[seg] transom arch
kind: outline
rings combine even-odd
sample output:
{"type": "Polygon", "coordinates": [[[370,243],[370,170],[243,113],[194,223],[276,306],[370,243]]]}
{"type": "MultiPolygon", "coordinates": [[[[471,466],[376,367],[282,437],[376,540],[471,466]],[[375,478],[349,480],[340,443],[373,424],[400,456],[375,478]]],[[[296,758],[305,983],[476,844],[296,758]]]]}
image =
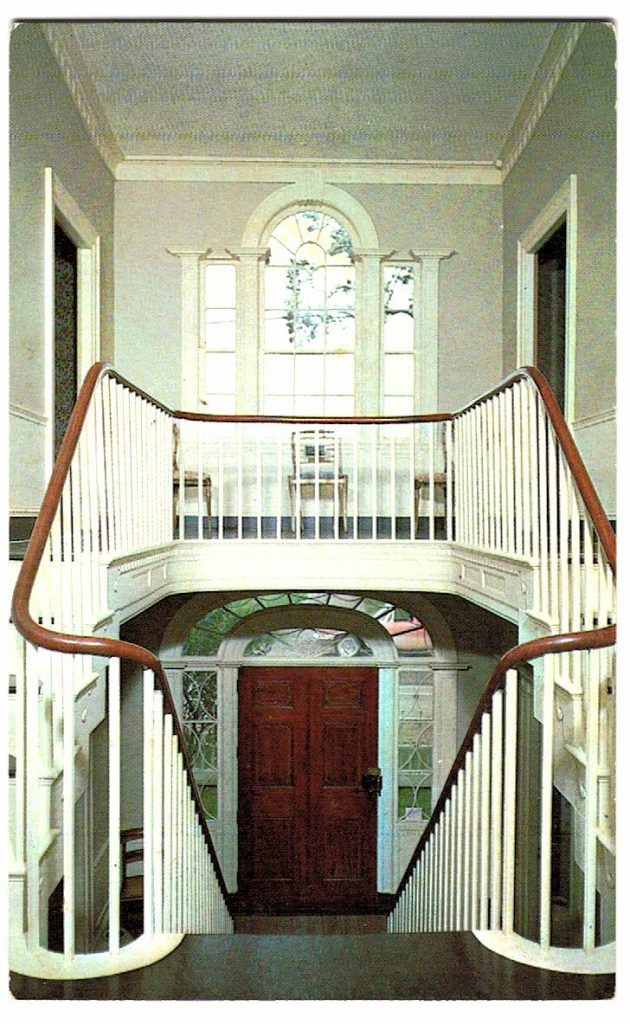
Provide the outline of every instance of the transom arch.
{"type": "Polygon", "coordinates": [[[257,248],[266,245],[274,230],[281,221],[292,213],[310,209],[329,214],[337,220],[349,233],[356,248],[378,249],[379,243],[377,232],[371,217],[361,203],[348,193],[335,186],[323,184],[296,183],[277,190],[266,197],[253,212],[245,228],[242,244],[244,248],[257,248]]]}
{"type": "Polygon", "coordinates": [[[345,630],[375,641],[374,654],[390,662],[398,656],[404,661],[408,656],[430,654],[434,660],[451,660],[456,652],[451,631],[443,617],[427,600],[414,595],[392,594],[355,594],[347,592],[316,592],[287,591],[266,593],[235,595],[197,594],[183,604],[167,623],[160,646],[160,657],[167,662],[190,654],[214,658],[228,656],[232,660],[244,651],[248,637],[286,626],[345,630]],[[209,642],[191,643],[190,638],[201,629],[209,638],[209,642]]]}

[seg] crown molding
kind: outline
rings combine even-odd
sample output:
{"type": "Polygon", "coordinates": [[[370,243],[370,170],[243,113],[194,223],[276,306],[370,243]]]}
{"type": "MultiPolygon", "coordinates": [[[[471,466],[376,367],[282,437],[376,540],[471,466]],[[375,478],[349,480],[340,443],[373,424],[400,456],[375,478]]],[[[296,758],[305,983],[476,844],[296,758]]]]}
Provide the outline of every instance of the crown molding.
{"type": "Polygon", "coordinates": [[[565,68],[574,51],[580,36],[585,26],[585,22],[564,22],[557,26],[539,65],[531,85],[504,144],[498,164],[502,164],[503,180],[507,177],[527,145],[536,127],[549,103],[565,68]]]}
{"type": "Polygon", "coordinates": [[[296,157],[281,159],[269,158],[167,157],[137,156],[124,159],[117,166],[116,179],[126,181],[159,181],[272,183],[294,183],[312,177],[330,184],[445,184],[502,185],[502,172],[494,163],[486,161],[456,161],[325,159],[308,159],[296,157]]]}
{"type": "Polygon", "coordinates": [[[95,88],[70,24],[59,22],[41,22],[40,26],[52,54],[64,77],[73,101],[95,146],[111,173],[115,178],[117,167],[124,157],[102,107],[95,88]]]}

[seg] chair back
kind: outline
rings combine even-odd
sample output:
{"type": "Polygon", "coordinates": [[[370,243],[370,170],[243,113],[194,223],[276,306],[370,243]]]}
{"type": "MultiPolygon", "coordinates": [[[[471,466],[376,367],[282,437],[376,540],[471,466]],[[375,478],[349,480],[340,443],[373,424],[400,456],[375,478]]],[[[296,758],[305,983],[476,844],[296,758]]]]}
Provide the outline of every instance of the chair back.
{"type": "Polygon", "coordinates": [[[338,438],[333,429],[305,429],[292,433],[292,454],[294,475],[304,479],[311,479],[315,477],[329,479],[340,472],[340,455],[338,438]]]}

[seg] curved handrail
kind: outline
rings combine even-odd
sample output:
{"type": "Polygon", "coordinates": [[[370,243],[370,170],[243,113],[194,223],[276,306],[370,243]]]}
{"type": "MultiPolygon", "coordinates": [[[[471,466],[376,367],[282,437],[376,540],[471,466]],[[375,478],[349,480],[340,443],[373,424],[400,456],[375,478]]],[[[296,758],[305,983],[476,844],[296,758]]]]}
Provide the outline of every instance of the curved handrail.
{"type": "Polygon", "coordinates": [[[12,600],[12,622],[24,638],[36,646],[63,653],[91,655],[107,658],[115,657],[138,663],[154,672],[157,685],[162,692],[166,711],[172,716],[174,730],[177,735],[199,821],[223,897],[228,904],[230,899],[206,820],[202,802],[194,777],[183,734],[168,682],[159,659],[149,650],[129,642],[105,637],[85,636],[60,633],[42,626],[31,617],[29,608],[32,591],[70,465],[78,443],[89,405],[97,385],[104,375],[111,376],[162,410],[171,413],[168,409],[128,382],[105,363],[96,363],[88,371],[71,415],[18,577],[12,600]]]}
{"type": "Polygon", "coordinates": [[[507,672],[549,654],[557,654],[590,649],[599,649],[611,646],[616,642],[616,624],[602,628],[542,637],[527,641],[509,650],[498,662],[480,699],[461,745],[428,821],[395,893],[395,900],[401,895],[442,812],[459,772],[464,766],[466,755],[472,748],[474,738],[480,730],[483,715],[490,710],[494,694],[504,686],[507,672]]]}
{"type": "MultiPolygon", "coordinates": [[[[51,650],[100,656],[126,658],[153,670],[178,736],[199,818],[222,892],[227,901],[228,895],[209,831],[167,679],[160,662],[150,651],[135,644],[110,638],[77,636],[57,633],[40,625],[31,618],[29,610],[31,593],[65,481],[93,393],[101,377],[107,374],[172,417],[206,422],[234,422],[323,423],[337,424],[439,422],[458,418],[521,379],[529,378],[538,390],[613,573],[616,569],[616,538],[549,384],[537,367],[524,367],[510,374],[494,388],[475,399],[456,413],[395,417],[303,417],[244,415],[221,415],[174,411],[142,391],[104,363],[96,363],[88,372],[81,388],[64,437],[21,568],[13,595],[12,616],[16,628],[31,643],[51,650]]],[[[541,638],[515,647],[501,659],[487,686],[428,824],[397,890],[398,896],[406,884],[435,820],[441,811],[453,780],[460,768],[479,721],[493,694],[503,683],[507,669],[549,653],[609,646],[615,642],[616,626],[541,638]]]]}
{"type": "Polygon", "coordinates": [[[544,404],[557,436],[561,448],[572,472],[573,477],[595,528],[614,575],[616,571],[616,537],[562,413],[552,389],[544,375],[537,367],[525,366],[509,374],[495,387],[486,393],[478,397],[454,414],[454,418],[458,418],[479,405],[505,390],[512,384],[521,379],[530,379],[536,387],[544,404]]]}

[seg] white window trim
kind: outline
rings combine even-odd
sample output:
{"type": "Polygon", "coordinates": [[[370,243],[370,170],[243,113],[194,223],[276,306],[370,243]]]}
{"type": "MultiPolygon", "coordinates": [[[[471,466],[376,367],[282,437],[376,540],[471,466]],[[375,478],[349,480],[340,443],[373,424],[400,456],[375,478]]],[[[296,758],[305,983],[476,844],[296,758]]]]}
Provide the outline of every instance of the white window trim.
{"type": "Polygon", "coordinates": [[[554,194],[547,204],[518,240],[517,247],[517,367],[534,364],[535,280],[535,254],[562,219],[566,218],[567,241],[566,264],[565,353],[565,418],[570,429],[573,430],[575,397],[575,364],[577,333],[577,175],[571,174],[554,194]]]}
{"type": "Polygon", "coordinates": [[[55,312],[54,297],[55,275],[55,222],[59,222],[77,248],[77,383],[79,387],[88,370],[100,357],[100,236],[87,216],[50,166],[44,169],[44,314],[45,476],[51,476],[54,457],[55,363],[55,312]]]}

